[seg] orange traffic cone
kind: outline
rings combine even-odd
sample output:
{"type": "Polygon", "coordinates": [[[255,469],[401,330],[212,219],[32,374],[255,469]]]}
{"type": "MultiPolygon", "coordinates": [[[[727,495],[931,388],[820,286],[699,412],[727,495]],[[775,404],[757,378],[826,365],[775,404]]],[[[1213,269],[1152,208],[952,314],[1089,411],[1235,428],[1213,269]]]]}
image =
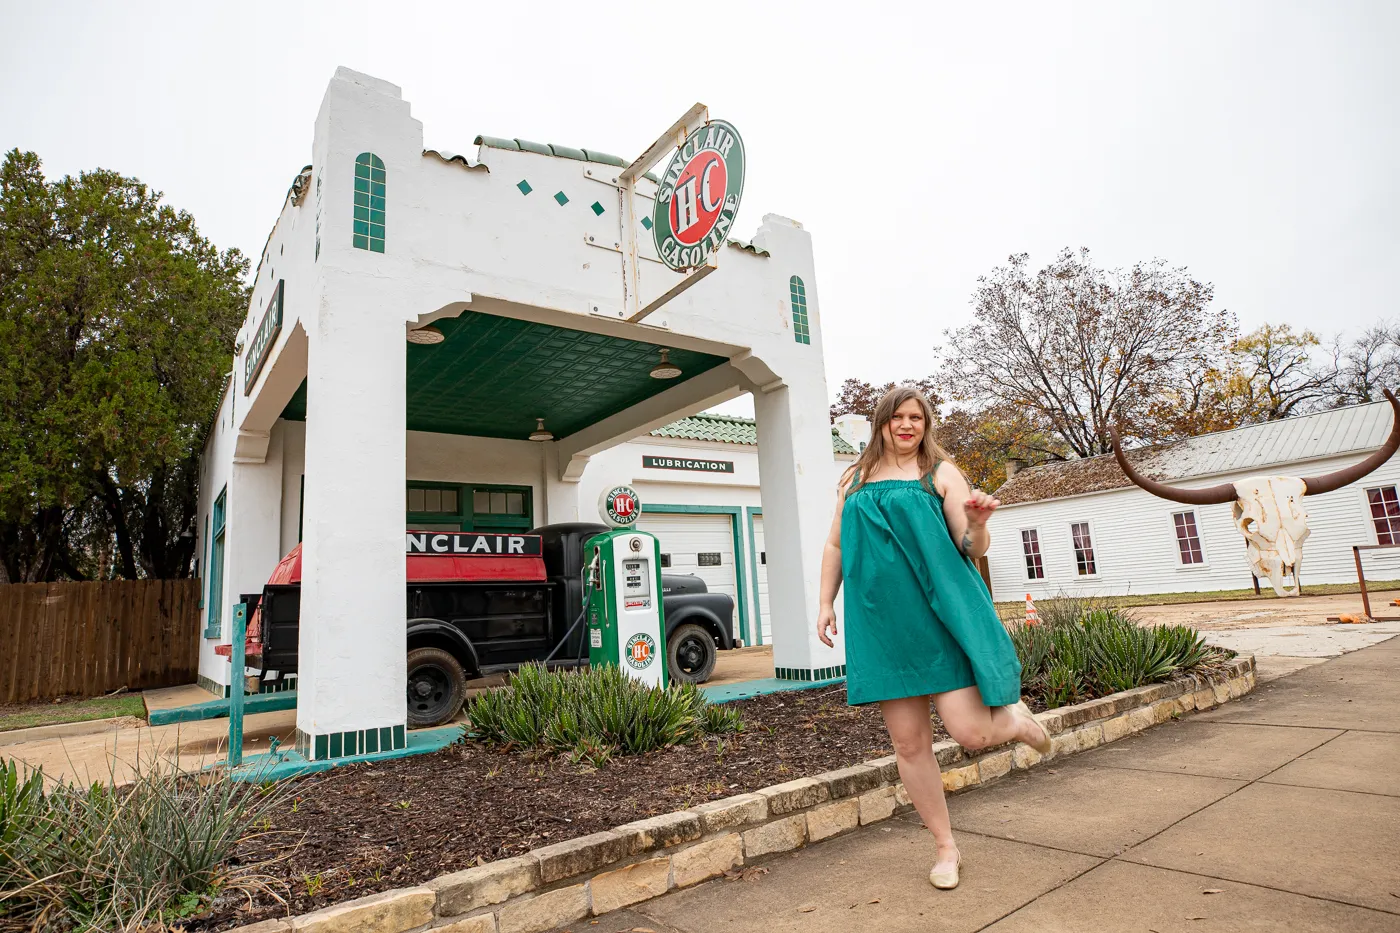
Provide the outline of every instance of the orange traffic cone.
{"type": "Polygon", "coordinates": [[[1027,625],[1039,625],[1040,621],[1037,610],[1034,605],[1030,594],[1026,594],[1026,616],[1025,621],[1027,625]]]}

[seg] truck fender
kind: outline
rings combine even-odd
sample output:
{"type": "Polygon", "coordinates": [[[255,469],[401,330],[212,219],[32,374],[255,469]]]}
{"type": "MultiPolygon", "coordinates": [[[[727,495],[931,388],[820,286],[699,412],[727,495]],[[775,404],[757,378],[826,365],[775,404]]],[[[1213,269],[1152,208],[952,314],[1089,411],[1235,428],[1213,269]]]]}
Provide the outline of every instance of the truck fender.
{"type": "Polygon", "coordinates": [[[734,648],[732,640],[727,634],[718,617],[706,608],[698,606],[688,606],[675,611],[667,611],[665,615],[667,637],[679,626],[688,623],[697,624],[705,628],[714,638],[718,647],[722,650],[734,648]]]}
{"type": "Polygon", "coordinates": [[[456,626],[442,620],[430,618],[408,619],[406,644],[410,650],[417,647],[439,647],[452,653],[462,665],[468,677],[480,671],[479,659],[474,645],[456,626]]]}

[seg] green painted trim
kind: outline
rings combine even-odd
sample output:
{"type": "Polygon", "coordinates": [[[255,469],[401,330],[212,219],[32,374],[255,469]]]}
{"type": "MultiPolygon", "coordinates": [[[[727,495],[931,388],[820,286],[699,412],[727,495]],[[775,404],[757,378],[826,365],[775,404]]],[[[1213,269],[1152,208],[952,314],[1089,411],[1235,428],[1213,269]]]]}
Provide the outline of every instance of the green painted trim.
{"type": "MultiPolygon", "coordinates": [[[[461,739],[462,732],[459,724],[408,732],[398,750],[381,747],[379,741],[380,734],[387,731],[393,736],[393,730],[365,730],[366,744],[361,752],[336,759],[310,760],[297,749],[280,748],[276,755],[264,754],[248,757],[242,767],[236,769],[232,774],[233,780],[263,783],[325,771],[344,764],[381,761],[438,751],[461,739]]],[[[298,731],[297,742],[309,741],[309,737],[298,731]]]]}
{"type": "Polygon", "coordinates": [[[816,689],[836,685],[844,682],[843,676],[827,680],[808,681],[796,680],[783,680],[776,678],[767,678],[720,685],[705,685],[698,688],[712,703],[723,703],[749,699],[758,696],[790,691],[816,689]]]}
{"type": "MultiPolygon", "coordinates": [[[[226,698],[187,706],[161,710],[151,710],[148,715],[148,724],[156,726],[223,718],[229,715],[230,701],[226,698]]],[[[264,693],[244,698],[244,715],[295,709],[297,705],[297,693],[294,689],[278,692],[264,693]]]]}
{"type": "Polygon", "coordinates": [[[762,507],[746,507],[745,511],[749,544],[749,555],[751,572],[753,583],[753,603],[754,635],[755,639],[752,644],[759,645],[763,643],[761,603],[758,579],[758,566],[756,542],[754,535],[754,517],[762,515],[762,507]]]}
{"type": "MultiPolygon", "coordinates": [[[[271,682],[261,682],[260,686],[259,695],[296,691],[296,675],[293,674],[271,682]]],[[[228,698],[231,693],[231,688],[203,675],[197,675],[197,685],[217,698],[228,698]]]]}
{"type": "Polygon", "coordinates": [[[749,593],[744,571],[743,550],[743,533],[740,522],[744,507],[736,506],[650,504],[643,502],[642,509],[643,514],[650,512],[660,514],[725,514],[730,517],[731,531],[733,541],[737,597],[735,601],[738,610],[740,635],[746,645],[750,643],[749,593]]]}
{"type": "Polygon", "coordinates": [[[527,531],[533,528],[533,487],[526,485],[475,483],[460,483],[408,480],[404,491],[415,489],[455,490],[458,495],[459,510],[455,513],[437,512],[417,513],[405,510],[405,524],[449,524],[457,522],[462,532],[527,531]],[[476,491],[518,493],[523,494],[525,509],[524,516],[474,512],[474,495],[476,491]]]}

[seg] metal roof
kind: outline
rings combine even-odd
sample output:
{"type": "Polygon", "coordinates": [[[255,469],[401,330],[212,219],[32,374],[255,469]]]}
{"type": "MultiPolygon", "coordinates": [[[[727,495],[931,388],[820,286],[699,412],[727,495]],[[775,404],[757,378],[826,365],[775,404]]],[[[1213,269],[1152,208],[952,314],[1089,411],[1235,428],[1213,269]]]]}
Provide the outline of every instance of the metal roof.
{"type": "MultiPolygon", "coordinates": [[[[1377,402],[1320,412],[1213,433],[1127,452],[1130,462],[1147,477],[1162,480],[1181,480],[1264,469],[1379,449],[1391,429],[1392,416],[1389,402],[1377,402]]],[[[1031,502],[1130,486],[1111,454],[1047,464],[1022,470],[995,491],[1004,504],[1031,502]]]]}
{"type": "MultiPolygon", "coordinates": [[[[655,437],[730,443],[753,446],[757,445],[756,423],[753,419],[708,413],[701,413],[672,423],[650,432],[655,437]]],[[[833,451],[838,454],[854,455],[858,452],[832,428],[833,451]]]]}

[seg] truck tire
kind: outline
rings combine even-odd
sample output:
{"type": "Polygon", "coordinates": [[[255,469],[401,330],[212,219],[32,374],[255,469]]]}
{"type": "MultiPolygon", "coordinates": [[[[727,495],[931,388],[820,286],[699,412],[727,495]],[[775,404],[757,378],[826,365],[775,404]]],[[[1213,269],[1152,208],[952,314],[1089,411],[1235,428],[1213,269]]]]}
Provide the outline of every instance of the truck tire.
{"type": "Polygon", "coordinates": [[[705,628],[692,622],[680,625],[668,635],[667,644],[669,676],[672,682],[697,684],[706,682],[713,673],[717,660],[717,647],[713,637],[705,628]]]}
{"type": "Polygon", "coordinates": [[[424,647],[409,651],[407,655],[407,720],[411,728],[440,725],[451,721],[462,708],[465,694],[465,674],[460,664],[452,654],[440,648],[424,647]]]}

